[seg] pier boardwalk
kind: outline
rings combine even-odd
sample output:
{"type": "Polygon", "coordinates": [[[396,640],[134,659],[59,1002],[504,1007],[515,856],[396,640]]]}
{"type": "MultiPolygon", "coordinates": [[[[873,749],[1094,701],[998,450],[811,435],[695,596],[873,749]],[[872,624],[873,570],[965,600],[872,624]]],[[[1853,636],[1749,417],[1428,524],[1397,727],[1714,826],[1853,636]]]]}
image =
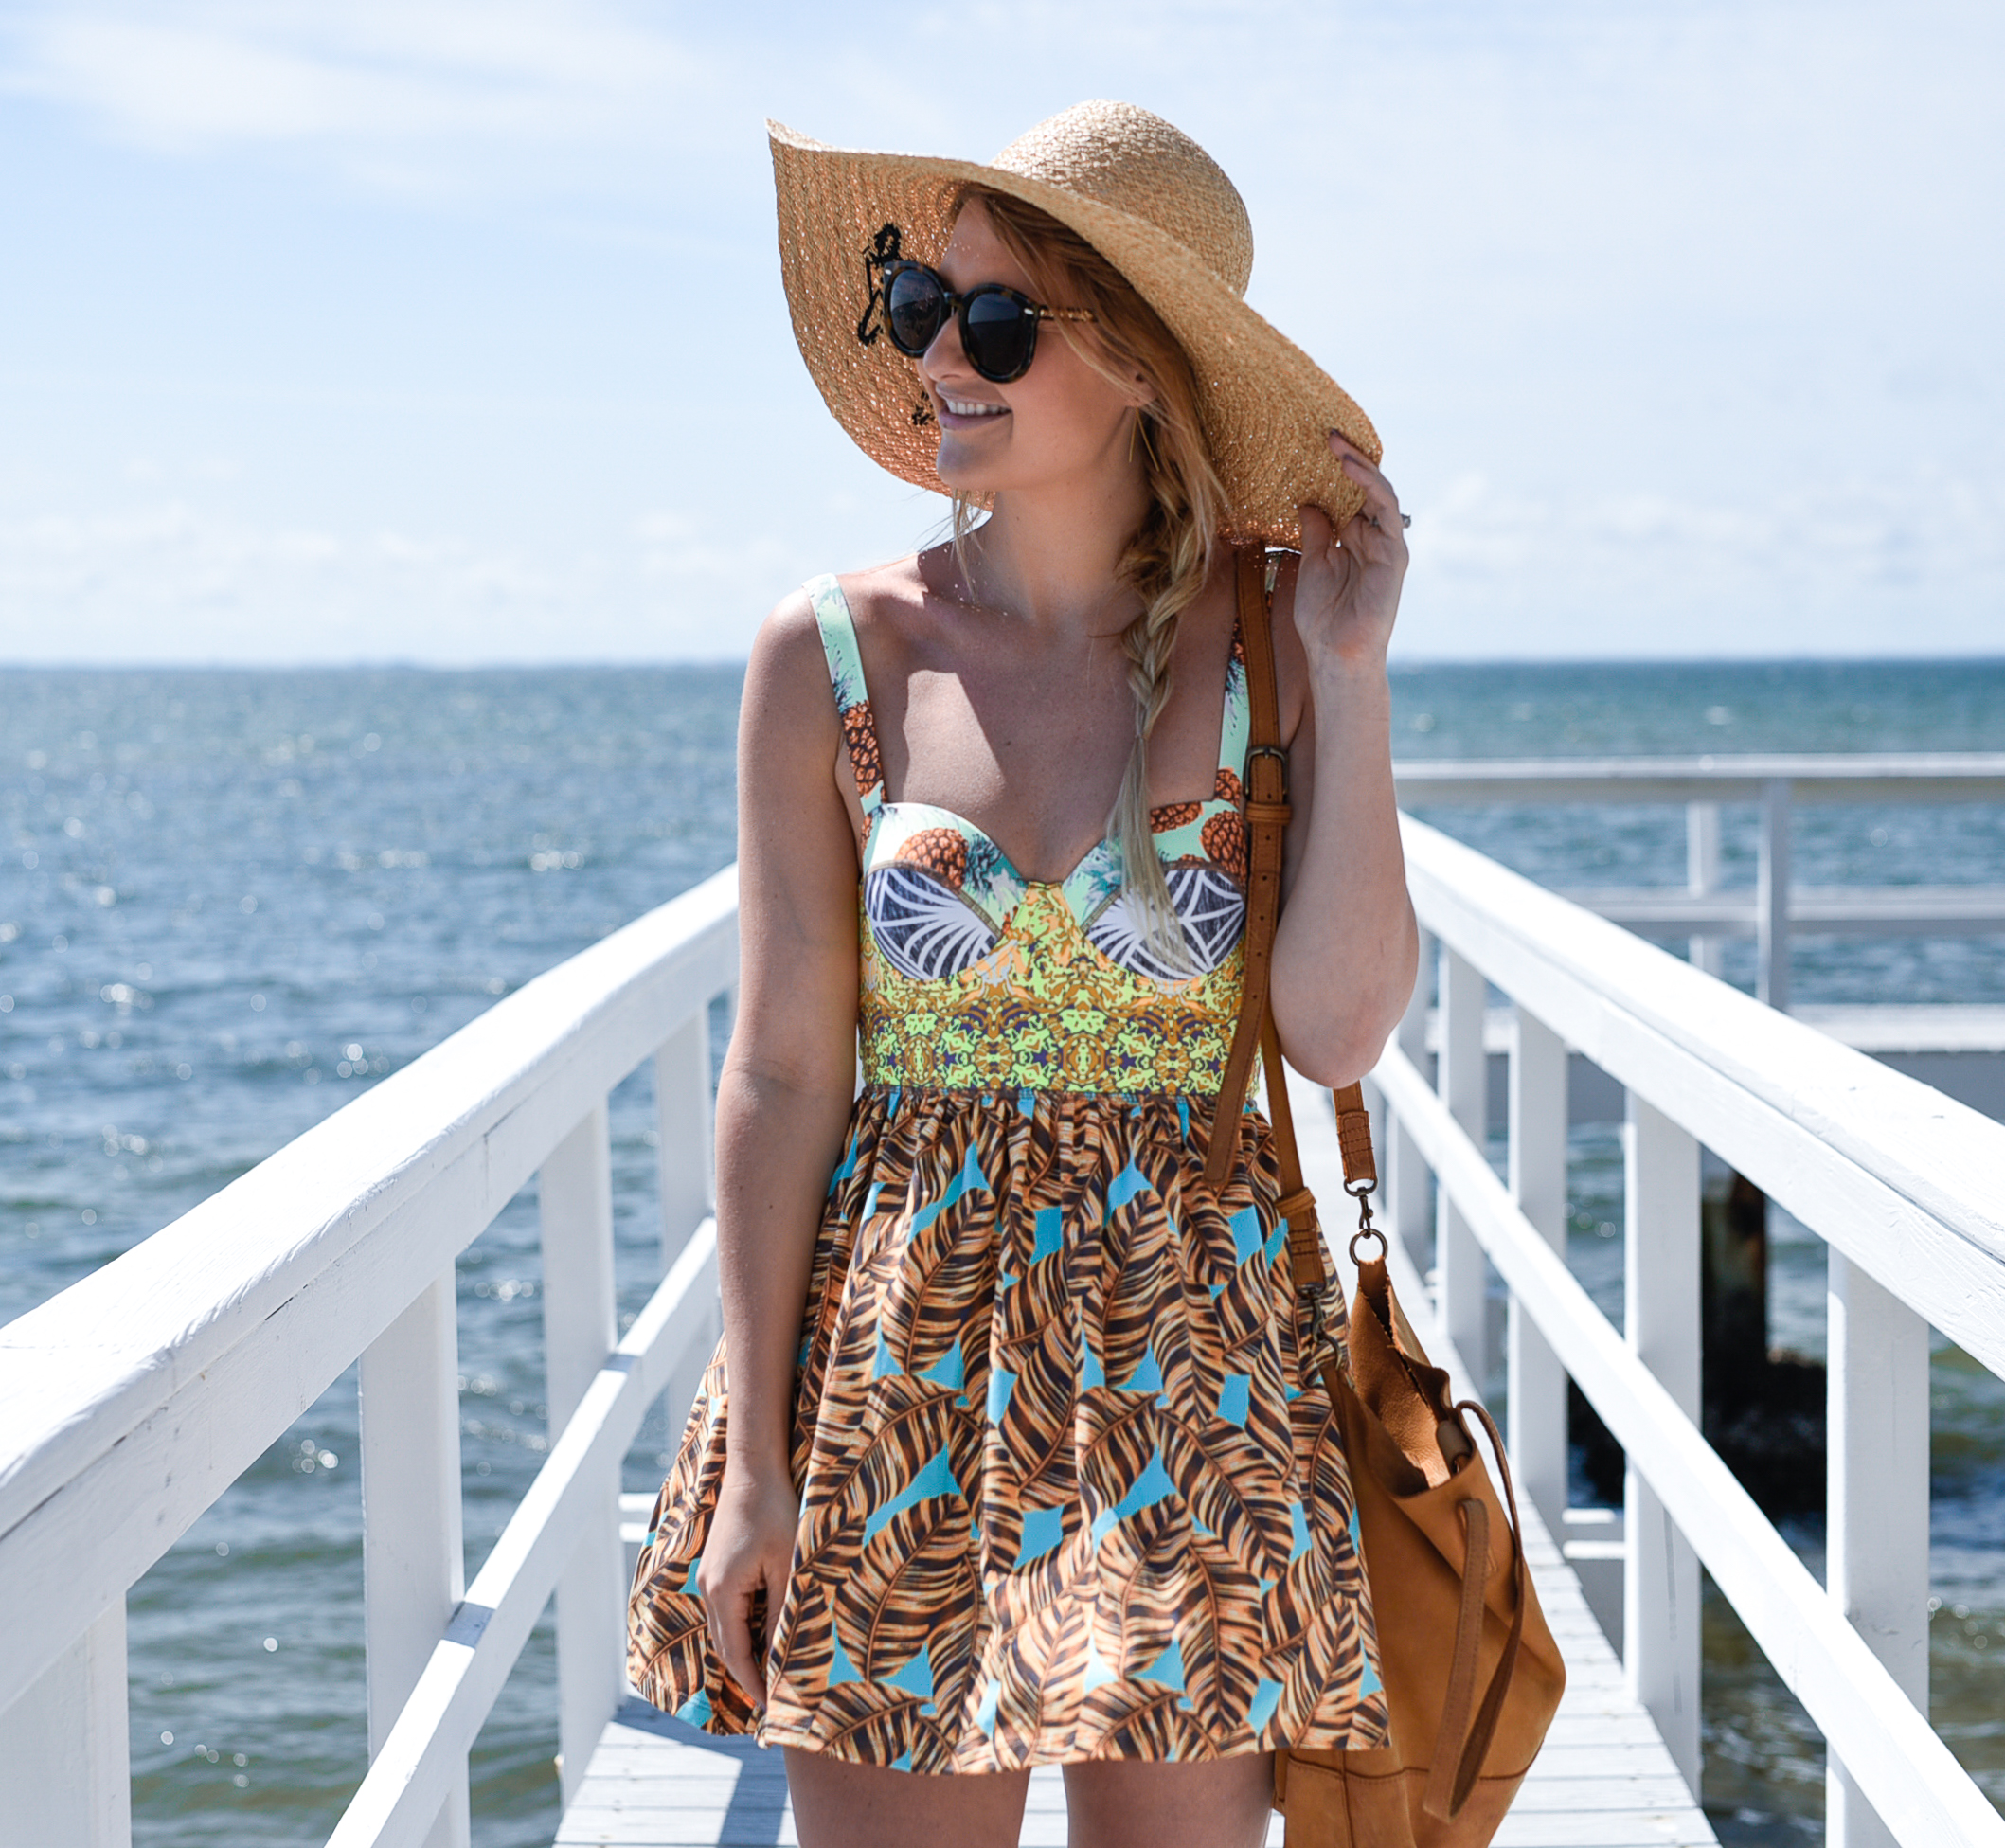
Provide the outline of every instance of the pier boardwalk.
{"type": "MultiPolygon", "coordinates": [[[[1491,1376],[1486,1266],[1508,1292],[1509,1440],[1519,1482],[1547,1534],[1566,1534],[1566,1382],[1576,1382],[1627,1456],[1622,1571],[1619,1672],[1546,1542],[1538,1558],[1576,1678],[1551,1752],[1509,1828],[1521,1845],[1698,1839],[1698,1575],[1702,1565],[1827,1741],[1833,1848],[2005,1848],[2005,1823],[1925,1719],[1930,1327],[2005,1376],[2005,1127],[1413,820],[1405,821],[1409,879],[1435,968],[1372,1075],[1395,1247],[1431,1265],[1431,1296],[1409,1269],[1400,1283],[1481,1378],[1491,1376]],[[1829,1468],[1827,1582],[1814,1578],[1701,1437],[1698,1417],[1700,1147],[1745,1175],[1829,1247],[1829,1468]],[[1625,1124],[1625,1325],[1599,1312],[1564,1260],[1570,1060],[1620,1089],[1625,1124]],[[1504,1176],[1491,1167],[1486,1014],[1491,989],[1505,996],[1504,1176]]],[[[652,1404],[687,1405],[718,1325],[709,1157],[709,1003],[736,983],[736,877],[727,870],[551,970],[134,1249],[0,1330],[0,1845],[122,1848],[131,1839],[124,1610],[127,1589],[348,1367],[359,1360],[369,1772],[330,1840],[339,1848],[467,1842],[467,1753],[538,1617],[555,1595],[563,1794],[574,1837],[630,1760],[674,1749],[654,1728],[638,1746],[609,1727],[624,1710],[619,1466],[652,1404]],[[463,1581],[454,1262],[530,1179],[538,1179],[551,1445],[540,1471],[470,1585],[463,1581]],[[664,1280],[624,1336],[615,1326],[606,1096],[649,1057],[656,1069],[664,1280]]],[[[1790,913],[1784,829],[1767,863],[1768,945],[1790,913]]],[[[712,1817],[750,1824],[761,1790],[738,1768],[712,1817]]]]}

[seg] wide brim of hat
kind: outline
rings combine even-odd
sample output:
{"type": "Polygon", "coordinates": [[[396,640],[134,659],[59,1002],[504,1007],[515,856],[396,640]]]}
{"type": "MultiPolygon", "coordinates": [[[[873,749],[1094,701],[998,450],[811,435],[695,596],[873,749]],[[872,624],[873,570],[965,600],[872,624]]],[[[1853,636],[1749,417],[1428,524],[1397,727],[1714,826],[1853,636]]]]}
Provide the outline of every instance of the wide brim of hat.
{"type": "Polygon", "coordinates": [[[770,121],[783,279],[795,332],[809,370],[834,416],[864,451],[896,475],[923,489],[950,493],[934,470],[940,436],[914,363],[881,337],[867,343],[858,334],[871,296],[866,258],[884,224],[896,224],[904,256],[930,263],[940,260],[951,234],[954,199],[971,182],[1019,197],[1076,230],[1134,285],[1181,342],[1197,376],[1204,431],[1229,502],[1229,538],[1294,547],[1299,543],[1298,507],[1318,505],[1341,526],[1362,506],[1362,492],[1342,473],[1326,440],[1334,428],[1376,462],[1383,450],[1371,422],[1352,399],[1189,248],[1146,221],[1059,186],[977,162],[830,147],[770,121]]]}

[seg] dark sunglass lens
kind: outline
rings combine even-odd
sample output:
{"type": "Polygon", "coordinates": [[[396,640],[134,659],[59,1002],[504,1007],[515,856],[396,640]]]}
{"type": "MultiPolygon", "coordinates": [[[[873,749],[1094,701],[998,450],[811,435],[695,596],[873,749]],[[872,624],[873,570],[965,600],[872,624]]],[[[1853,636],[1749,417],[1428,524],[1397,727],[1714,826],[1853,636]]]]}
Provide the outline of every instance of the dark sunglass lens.
{"type": "Polygon", "coordinates": [[[894,272],[886,289],[886,320],[892,343],[903,352],[914,357],[923,354],[942,325],[945,310],[943,295],[937,280],[922,269],[904,269],[894,272]]]}
{"type": "Polygon", "coordinates": [[[1005,383],[1021,375],[1029,365],[1037,328],[1034,314],[1011,296],[999,292],[975,294],[967,302],[964,330],[967,357],[976,371],[993,380],[1005,383]]]}

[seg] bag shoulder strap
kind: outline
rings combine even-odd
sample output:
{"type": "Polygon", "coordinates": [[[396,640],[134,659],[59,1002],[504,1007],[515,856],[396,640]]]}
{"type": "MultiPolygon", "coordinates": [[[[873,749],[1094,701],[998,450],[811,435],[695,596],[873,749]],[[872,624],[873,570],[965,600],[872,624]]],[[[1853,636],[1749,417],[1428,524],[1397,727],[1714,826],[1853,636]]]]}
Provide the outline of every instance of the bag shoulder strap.
{"type": "MultiPolygon", "coordinates": [[[[1280,741],[1277,677],[1272,631],[1271,588],[1263,547],[1255,545],[1237,552],[1236,576],[1239,623],[1246,659],[1249,722],[1246,773],[1249,863],[1242,1007],[1216,1107],[1205,1177],[1213,1188],[1224,1184],[1237,1141],[1234,1127],[1243,1104],[1256,1048],[1262,1052],[1268,1077],[1268,1104],[1282,1185],[1279,1205],[1289,1225],[1292,1267],[1298,1287],[1320,1291],[1325,1276],[1314,1198],[1303,1184],[1279,1042],[1269,1008],[1273,947],[1280,913],[1283,839],[1291,810],[1287,796],[1286,757],[1280,741]]],[[[1369,1121],[1358,1084],[1334,1093],[1346,1190],[1364,1193],[1377,1182],[1369,1121]]]]}
{"type": "MultiPolygon", "coordinates": [[[[1283,836],[1291,812],[1287,798],[1286,759],[1280,741],[1277,685],[1264,549],[1257,545],[1242,547],[1235,558],[1239,626],[1245,653],[1249,711],[1249,744],[1245,765],[1248,867],[1242,982],[1242,1003],[1215,1109],[1205,1179],[1214,1189],[1225,1183],[1238,1140],[1236,1132],[1256,1050],[1262,1049],[1266,1019],[1273,943],[1280,912],[1283,836]]],[[[1270,1052],[1270,1091],[1278,1068],[1270,1052]]]]}

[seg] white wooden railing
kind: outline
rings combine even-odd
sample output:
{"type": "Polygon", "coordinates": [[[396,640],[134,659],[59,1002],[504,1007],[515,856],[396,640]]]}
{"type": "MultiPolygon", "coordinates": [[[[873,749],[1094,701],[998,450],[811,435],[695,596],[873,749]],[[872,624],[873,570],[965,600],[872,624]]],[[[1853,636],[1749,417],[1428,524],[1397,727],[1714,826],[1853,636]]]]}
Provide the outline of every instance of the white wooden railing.
{"type": "Polygon", "coordinates": [[[1401,1243],[1432,1275],[1442,1327],[1480,1377],[1485,1364],[1486,1255],[1508,1290],[1509,1435],[1518,1478],[1556,1533],[1566,1507],[1566,1376],[1574,1378],[1627,1454],[1622,1649],[1627,1674],[1695,1792],[1699,1767],[1699,1569],[1702,1563],[1828,1741],[1827,1841],[1836,1848],[2005,1845],[2005,1821],[1927,1724],[1929,1326],[1939,1329],[1995,1372],[2005,1373],[2005,1127],[1795,1021],[1419,822],[1405,821],[1410,888],[1438,962],[1372,1076],[1389,1173],[1387,1214],[1401,1243]],[[1711,1149],[1829,1243],[1829,1584],[1820,1587],[1700,1435],[1700,1146],[1711,1149]],[[1565,1263],[1568,1049],[1626,1086],[1626,1328],[1615,1329],[1565,1263]],[[1483,1023],[1488,984],[1515,1005],[1509,1076],[1508,1175],[1499,1179],[1486,1156],[1483,1023]],[[1425,1049],[1429,986],[1439,986],[1439,1069],[1430,1084],[1425,1049]]]}
{"type": "Polygon", "coordinates": [[[2005,931],[2005,888],[1969,885],[1805,888],[1792,887],[1792,812],[1797,805],[2005,802],[2005,753],[1712,755],[1711,757],[1403,762],[1394,767],[1402,807],[1575,803],[1684,803],[1687,808],[1687,887],[1571,890],[1567,895],[1603,916],[1645,933],[1690,935],[1693,963],[1717,976],[1725,937],[1757,939],[1756,996],[1778,1009],[1789,1007],[1791,938],[1822,935],[1947,935],[2005,931]],[[1759,808],[1757,880],[1751,894],[1721,887],[1721,804],[1750,801],[1759,808]]]}
{"type": "Polygon", "coordinates": [[[556,1595],[562,1783],[567,1800],[622,1694],[624,1581],[618,1516],[620,1463],[649,1405],[666,1390],[687,1405],[717,1328],[710,1167],[710,1002],[736,993],[736,873],[730,869],[546,974],[134,1249],[0,1331],[0,1843],[7,1848],[126,1848],[131,1831],[125,1642],[125,1592],[238,1477],[359,1357],[369,1770],[333,1841],[465,1848],[468,1749],[542,1609],[556,1595]],[[463,1586],[455,1260],[532,1176],[539,1178],[550,1448],[540,1472],[470,1587],[463,1586]],[[607,1096],[650,1055],[655,1061],[665,1281],[616,1344],[607,1096]]]}
{"type": "MultiPolygon", "coordinates": [[[[467,1752],[545,1603],[557,1595],[562,1776],[567,1799],[620,1692],[619,1463],[651,1402],[687,1403],[716,1326],[707,1010],[736,984],[736,874],[727,870],[544,976],[135,1249],[0,1332],[0,1847],[123,1848],[130,1837],[124,1592],[352,1361],[360,1358],[370,1771],[332,1839],[339,1848],[465,1844],[467,1752]],[[472,1586],[462,1587],[453,1261],[531,1176],[540,1176],[551,1449],[472,1586]],[[606,1096],[651,1054],[657,1068],[665,1282],[616,1344],[606,1096]]],[[[1623,1656],[1638,1691],[1697,1788],[1698,1567],[1702,1561],[1830,1742],[1832,1843],[2005,1847],[2005,1825],[1926,1723],[1928,1324],[2005,1373],[2005,1129],[1844,1048],[1423,826],[1405,823],[1412,888],[1424,928],[1441,950],[1438,1081],[1426,1078],[1427,982],[1373,1076],[1388,1170],[1387,1218],[1406,1248],[1434,1255],[1442,1321],[1463,1355],[1484,1352],[1486,1253],[1509,1290],[1510,1424],[1518,1473],[1557,1532],[1566,1497],[1566,1377],[1575,1378],[1629,1456],[1623,1656]],[[1831,1511],[1828,1591],[1805,1570],[1698,1434],[1698,1149],[1705,1144],[1831,1244],[1831,1511]],[[1627,1328],[1616,1332],[1564,1263],[1569,1048],[1628,1087],[1627,1328]],[[1485,983],[1513,1002],[1507,1180],[1483,1156],[1485,983]]],[[[1408,802],[1473,799],[1443,772],[1423,794],[1401,766],[1408,802]]],[[[1629,779],[1623,799],[1686,799],[1687,785],[1629,779]]],[[[1844,798],[1898,799],[1880,776],[1844,798]]],[[[1550,780],[1512,799],[1576,799],[1550,780]]]]}

